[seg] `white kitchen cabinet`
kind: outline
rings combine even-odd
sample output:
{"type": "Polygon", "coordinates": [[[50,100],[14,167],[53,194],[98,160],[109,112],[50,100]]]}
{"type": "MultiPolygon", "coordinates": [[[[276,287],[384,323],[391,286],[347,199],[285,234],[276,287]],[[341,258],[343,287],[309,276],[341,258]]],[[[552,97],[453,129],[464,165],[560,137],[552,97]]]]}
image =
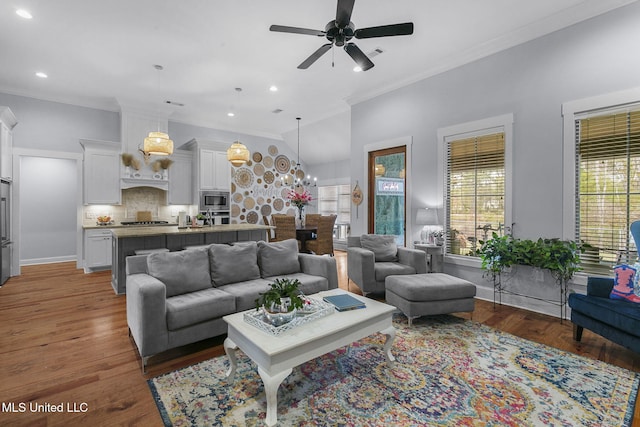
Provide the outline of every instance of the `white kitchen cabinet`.
{"type": "Polygon", "coordinates": [[[112,235],[110,229],[90,229],[85,231],[85,270],[90,271],[96,269],[110,268],[112,263],[112,235]]]}
{"type": "Polygon", "coordinates": [[[13,144],[12,137],[13,139],[12,131],[17,123],[17,121],[11,110],[7,107],[0,107],[0,177],[10,180],[13,178],[12,169],[12,154],[13,144]]]}
{"type": "Polygon", "coordinates": [[[84,191],[84,204],[121,204],[120,177],[120,152],[121,144],[112,142],[87,140],[79,140],[84,149],[84,163],[83,167],[84,191]]]}
{"type": "Polygon", "coordinates": [[[189,205],[193,203],[194,197],[193,190],[194,186],[193,179],[193,155],[189,152],[179,150],[175,150],[171,157],[173,162],[168,171],[169,177],[168,204],[173,205],[189,205]]]}
{"type": "Polygon", "coordinates": [[[220,190],[229,191],[230,181],[230,164],[227,159],[226,152],[216,151],[205,149],[200,149],[200,190],[220,190]]]}

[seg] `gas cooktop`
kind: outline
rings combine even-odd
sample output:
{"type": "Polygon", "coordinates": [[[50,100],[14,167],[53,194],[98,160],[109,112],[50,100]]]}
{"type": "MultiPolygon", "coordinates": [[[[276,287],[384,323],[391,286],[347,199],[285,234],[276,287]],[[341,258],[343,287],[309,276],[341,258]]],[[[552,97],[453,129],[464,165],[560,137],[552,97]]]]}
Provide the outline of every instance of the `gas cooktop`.
{"type": "Polygon", "coordinates": [[[151,225],[165,225],[169,224],[168,221],[131,221],[129,222],[121,222],[121,225],[128,226],[132,226],[151,225]]]}

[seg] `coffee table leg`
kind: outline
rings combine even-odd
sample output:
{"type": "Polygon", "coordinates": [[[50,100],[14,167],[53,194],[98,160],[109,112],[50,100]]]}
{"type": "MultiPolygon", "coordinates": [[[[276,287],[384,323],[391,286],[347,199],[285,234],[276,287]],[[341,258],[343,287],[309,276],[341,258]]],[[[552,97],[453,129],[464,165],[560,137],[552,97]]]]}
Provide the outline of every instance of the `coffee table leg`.
{"type": "Polygon", "coordinates": [[[386,336],[386,340],[384,346],[384,351],[387,361],[388,365],[391,366],[395,359],[391,352],[391,348],[396,334],[396,329],[392,326],[380,332],[386,336]]]}
{"type": "Polygon", "coordinates": [[[282,381],[292,372],[291,368],[272,376],[265,371],[260,367],[258,367],[258,372],[263,381],[266,395],[267,405],[266,417],[265,422],[267,426],[274,426],[277,422],[277,390],[282,381]]]}
{"type": "Polygon", "coordinates": [[[229,380],[233,380],[235,373],[237,365],[237,361],[236,357],[235,352],[239,347],[230,339],[226,338],[223,345],[226,354],[229,360],[230,365],[226,375],[229,380]]]}

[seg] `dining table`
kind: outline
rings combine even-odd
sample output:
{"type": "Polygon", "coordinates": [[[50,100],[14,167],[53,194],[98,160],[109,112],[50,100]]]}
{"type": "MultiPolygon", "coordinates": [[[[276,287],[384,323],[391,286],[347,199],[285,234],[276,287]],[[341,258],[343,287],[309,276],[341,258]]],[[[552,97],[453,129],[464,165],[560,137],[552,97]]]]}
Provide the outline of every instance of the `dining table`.
{"type": "Polygon", "coordinates": [[[300,243],[300,252],[307,253],[311,251],[306,248],[306,242],[309,240],[313,240],[317,234],[317,227],[309,226],[296,226],[296,238],[300,243]]]}

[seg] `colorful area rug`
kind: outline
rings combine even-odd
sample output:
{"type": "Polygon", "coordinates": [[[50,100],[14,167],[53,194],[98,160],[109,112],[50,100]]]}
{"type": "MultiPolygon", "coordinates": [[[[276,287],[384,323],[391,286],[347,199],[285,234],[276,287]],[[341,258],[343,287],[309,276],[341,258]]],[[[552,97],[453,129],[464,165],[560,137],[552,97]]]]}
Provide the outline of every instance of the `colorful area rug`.
{"type": "MultiPolygon", "coordinates": [[[[294,368],[293,373],[283,381],[278,392],[278,426],[595,426],[631,426],[640,374],[515,337],[476,323],[449,316],[417,319],[409,329],[403,316],[396,316],[394,323],[398,331],[392,351],[397,360],[393,369],[388,368],[381,350],[384,336],[375,335],[294,368]]],[[[264,426],[266,403],[263,385],[254,363],[238,350],[238,365],[234,383],[228,383],[224,375],[229,365],[225,355],[148,380],[165,425],[178,425],[264,426]]]]}

